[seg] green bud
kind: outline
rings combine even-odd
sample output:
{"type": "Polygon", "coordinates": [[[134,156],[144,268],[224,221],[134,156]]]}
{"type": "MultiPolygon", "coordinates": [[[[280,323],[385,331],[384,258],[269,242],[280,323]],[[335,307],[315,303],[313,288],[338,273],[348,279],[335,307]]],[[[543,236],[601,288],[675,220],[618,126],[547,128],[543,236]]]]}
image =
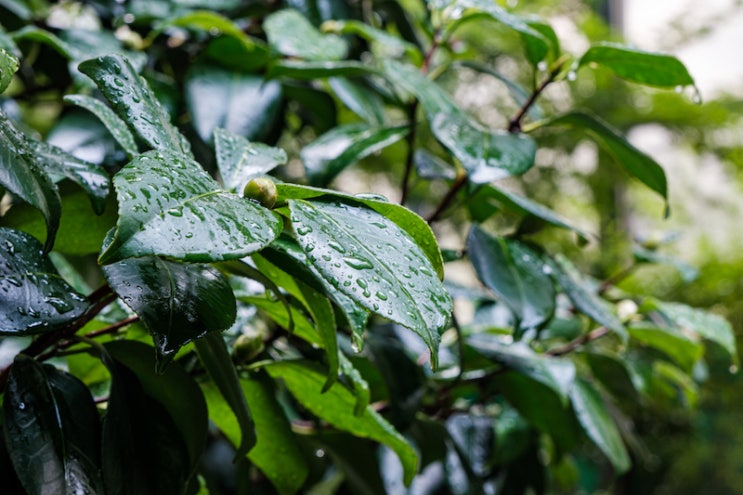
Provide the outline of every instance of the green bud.
{"type": "Polygon", "coordinates": [[[237,362],[249,362],[254,358],[264,349],[264,345],[260,333],[256,332],[242,333],[234,342],[232,351],[233,359],[237,362]]]}
{"type": "Polygon", "coordinates": [[[243,195],[244,197],[255,201],[267,208],[271,209],[275,204],[278,195],[275,183],[270,179],[266,177],[261,177],[250,180],[243,190],[243,195]]]}

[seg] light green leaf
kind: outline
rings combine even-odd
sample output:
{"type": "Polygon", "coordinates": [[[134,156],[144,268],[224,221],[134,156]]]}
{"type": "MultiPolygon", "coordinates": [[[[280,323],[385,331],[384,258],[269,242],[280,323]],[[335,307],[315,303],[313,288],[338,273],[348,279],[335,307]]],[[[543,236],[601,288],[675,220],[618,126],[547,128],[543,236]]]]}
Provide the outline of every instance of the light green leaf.
{"type": "Polygon", "coordinates": [[[691,372],[692,368],[702,357],[704,350],[702,344],[693,340],[675,328],[661,327],[648,322],[639,322],[629,326],[627,329],[632,339],[636,340],[642,345],[654,348],[667,355],[686,371],[691,372]]]}
{"type": "Polygon", "coordinates": [[[267,36],[270,45],[283,55],[307,60],[322,61],[343,59],[347,53],[347,44],[341,37],[331,34],[324,35],[320,32],[298,11],[291,9],[284,9],[270,15],[264,20],[263,28],[267,36]]]}
{"type": "Polygon", "coordinates": [[[129,130],[124,122],[108,107],[100,101],[89,96],[83,95],[68,95],[64,97],[64,101],[76,105],[89,111],[95,115],[106,127],[111,134],[122,147],[129,158],[133,158],[139,152],[134,137],[129,130]]]}
{"type": "Polygon", "coordinates": [[[0,48],[0,94],[3,93],[10,83],[13,76],[19,67],[19,61],[17,57],[4,48],[0,48]]]}
{"type": "Polygon", "coordinates": [[[176,153],[161,151],[153,151],[140,155],[122,169],[113,179],[119,203],[119,218],[113,240],[101,253],[100,262],[105,264],[133,256],[159,255],[187,261],[217,261],[241,258],[266,246],[277,237],[282,227],[279,216],[255,203],[218,189],[219,185],[194,161],[176,153]]]}
{"type": "Polygon", "coordinates": [[[266,371],[273,377],[283,380],[292,395],[305,407],[314,414],[340,430],[346,431],[356,436],[370,439],[388,445],[398,456],[403,466],[405,483],[409,485],[418,469],[418,457],[413,447],[392,426],[370,407],[366,408],[362,416],[357,416],[353,413],[356,400],[352,393],[342,387],[334,387],[322,394],[324,378],[326,374],[317,364],[303,361],[283,361],[272,363],[266,366],[266,371]]]}
{"type": "Polygon", "coordinates": [[[354,20],[331,20],[326,22],[321,26],[324,31],[343,35],[354,34],[368,41],[376,43],[382,47],[382,53],[387,56],[392,57],[398,57],[402,55],[406,55],[410,58],[412,62],[418,64],[422,63],[423,57],[417,46],[405,40],[401,37],[373,27],[366,23],[354,20]]]}
{"type": "Polygon", "coordinates": [[[253,143],[224,129],[218,128],[214,131],[215,148],[218,167],[225,187],[230,190],[238,190],[243,187],[252,179],[267,173],[277,166],[286,163],[287,159],[286,153],[281,149],[273,147],[260,143],[253,143]]]}

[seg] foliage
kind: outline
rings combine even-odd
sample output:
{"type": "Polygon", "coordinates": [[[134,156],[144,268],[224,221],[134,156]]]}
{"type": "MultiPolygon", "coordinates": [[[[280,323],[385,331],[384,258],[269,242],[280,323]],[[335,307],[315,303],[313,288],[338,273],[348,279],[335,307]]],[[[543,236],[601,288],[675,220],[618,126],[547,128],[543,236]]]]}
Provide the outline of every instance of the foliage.
{"type": "Polygon", "coordinates": [[[666,261],[649,242],[633,250],[634,264],[601,282],[583,270],[578,247],[599,242],[581,217],[567,219],[523,193],[530,176],[549,186],[535,166],[538,154],[566,127],[577,129],[577,141],[593,138],[627,176],[668,202],[664,168],[599,115],[546,100],[548,91],[578,83],[588,73],[666,89],[693,85],[693,79],[676,58],[602,41],[579,53],[568,53],[547,21],[487,0],[359,3],[297,1],[266,5],[233,1],[48,3],[0,0],[3,25],[0,34],[0,189],[4,194],[0,212],[0,387],[3,391],[0,467],[4,493],[487,493],[564,491],[610,485],[643,459],[631,418],[695,405],[699,369],[710,346],[738,365],[730,323],[715,314],[616,286],[637,264],[666,261]],[[453,96],[459,74],[473,70],[499,81],[508,100],[494,111],[511,114],[499,129],[479,122],[453,96]],[[390,200],[374,192],[353,195],[363,174],[402,184],[390,200]],[[491,58],[475,36],[483,24],[503,48],[491,58]],[[544,240],[562,230],[575,236],[578,245],[544,240]],[[580,478],[587,465],[601,478],[598,482],[580,478]],[[51,118],[39,116],[50,99],[54,101],[51,118]],[[502,71],[506,59],[518,69],[502,71]]]}

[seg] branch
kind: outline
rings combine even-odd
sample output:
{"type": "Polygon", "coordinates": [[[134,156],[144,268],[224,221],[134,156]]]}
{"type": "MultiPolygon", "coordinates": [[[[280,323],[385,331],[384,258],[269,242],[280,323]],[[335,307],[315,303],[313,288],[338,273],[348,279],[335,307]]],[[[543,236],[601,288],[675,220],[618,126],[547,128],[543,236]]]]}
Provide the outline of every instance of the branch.
{"type": "Polygon", "coordinates": [[[452,185],[436,209],[427,219],[427,223],[432,223],[438,220],[443,213],[450,205],[459,191],[466,183],[467,173],[460,169],[452,185]]]}
{"type": "Polygon", "coordinates": [[[612,287],[616,285],[631,275],[639,265],[637,263],[633,263],[621,269],[613,275],[608,278],[601,283],[598,289],[598,294],[601,295],[603,294],[612,287]]]}
{"type": "Polygon", "coordinates": [[[556,357],[571,353],[580,347],[603,337],[612,331],[606,327],[602,326],[595,329],[575,339],[560,347],[546,351],[545,354],[551,356],[556,357]]]}
{"type": "Polygon", "coordinates": [[[509,120],[508,131],[511,133],[521,132],[522,128],[522,121],[537,99],[543,92],[555,79],[560,73],[567,58],[562,57],[554,63],[546,79],[537,87],[515,115],[509,120]]]}
{"type": "Polygon", "coordinates": [[[410,128],[406,136],[407,152],[404,175],[401,190],[402,190],[400,204],[404,205],[408,198],[410,178],[414,163],[414,155],[417,123],[416,116],[418,105],[418,101],[417,100],[408,106],[408,119],[410,128]]]}

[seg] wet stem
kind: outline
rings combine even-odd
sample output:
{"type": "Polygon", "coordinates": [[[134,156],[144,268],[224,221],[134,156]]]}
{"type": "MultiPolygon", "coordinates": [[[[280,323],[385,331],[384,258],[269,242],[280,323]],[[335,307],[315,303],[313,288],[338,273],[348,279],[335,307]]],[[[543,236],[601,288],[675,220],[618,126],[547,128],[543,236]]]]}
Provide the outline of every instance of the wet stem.
{"type": "Polygon", "coordinates": [[[539,97],[550,84],[555,81],[555,79],[560,73],[567,59],[563,57],[559,59],[553,64],[547,77],[541,84],[536,87],[528,99],[524,103],[514,116],[509,120],[508,131],[511,133],[517,133],[522,131],[522,122],[527,113],[536,102],[539,97]]]}

